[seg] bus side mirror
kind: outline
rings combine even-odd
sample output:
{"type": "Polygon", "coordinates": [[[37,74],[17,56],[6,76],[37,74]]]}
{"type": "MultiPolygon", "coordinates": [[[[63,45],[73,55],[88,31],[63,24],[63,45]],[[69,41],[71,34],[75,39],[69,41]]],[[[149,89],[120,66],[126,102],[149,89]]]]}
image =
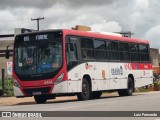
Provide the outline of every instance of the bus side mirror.
{"type": "Polygon", "coordinates": [[[8,49],[6,51],[5,58],[8,59],[9,59],[10,53],[8,49]]]}

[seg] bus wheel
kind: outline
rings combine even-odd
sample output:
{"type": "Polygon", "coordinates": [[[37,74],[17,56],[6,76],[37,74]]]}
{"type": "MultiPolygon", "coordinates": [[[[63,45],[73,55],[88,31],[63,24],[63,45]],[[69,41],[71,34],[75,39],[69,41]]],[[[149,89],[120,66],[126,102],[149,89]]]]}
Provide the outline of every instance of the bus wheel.
{"type": "Polygon", "coordinates": [[[38,96],[34,96],[35,102],[38,104],[46,103],[47,99],[45,96],[46,95],[36,95],[38,96]]]}
{"type": "Polygon", "coordinates": [[[99,99],[101,97],[102,93],[101,91],[96,91],[98,92],[93,92],[92,95],[92,99],[99,99]]]}
{"type": "Polygon", "coordinates": [[[133,83],[132,78],[129,77],[128,80],[128,88],[127,89],[123,89],[119,90],[118,91],[119,96],[131,96],[132,95],[134,91],[134,87],[133,83]]]}
{"type": "Polygon", "coordinates": [[[81,100],[88,100],[90,97],[90,92],[91,94],[90,89],[90,87],[88,82],[87,79],[83,78],[82,85],[82,92],[77,94],[78,99],[81,100]]]}

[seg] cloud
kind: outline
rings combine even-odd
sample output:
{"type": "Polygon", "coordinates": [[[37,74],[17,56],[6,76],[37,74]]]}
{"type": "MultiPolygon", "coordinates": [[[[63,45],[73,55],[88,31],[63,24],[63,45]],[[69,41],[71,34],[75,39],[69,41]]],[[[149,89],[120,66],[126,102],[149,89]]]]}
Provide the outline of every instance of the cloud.
{"type": "Polygon", "coordinates": [[[112,21],[106,22],[108,21],[103,20],[102,22],[95,24],[91,25],[91,27],[93,31],[97,31],[98,33],[98,31],[105,32],[120,32],[122,29],[118,22],[112,21]]]}
{"type": "Polygon", "coordinates": [[[46,0],[48,1],[44,0],[1,0],[0,9],[4,9],[8,8],[6,9],[10,8],[23,7],[28,8],[26,7],[39,8],[48,8],[57,3],[58,0],[46,0]]]}
{"type": "Polygon", "coordinates": [[[150,0],[135,0],[135,4],[136,8],[140,8],[144,9],[149,7],[150,3],[150,0]]]}
{"type": "MultiPolygon", "coordinates": [[[[17,27],[36,29],[37,26],[36,21],[31,21],[31,18],[44,17],[46,18],[40,21],[40,29],[45,29],[62,28],[69,29],[77,25],[82,25],[91,26],[94,31],[104,31],[108,32],[127,31],[132,31],[135,35],[132,37],[152,39],[154,38],[150,38],[151,31],[153,31],[152,34],[157,34],[157,30],[159,26],[160,17],[158,17],[160,9],[160,0],[91,0],[34,0],[28,0],[24,1],[20,0],[1,0],[0,9],[1,14],[0,15],[1,20],[0,21],[0,34],[13,33],[13,29],[17,27]]],[[[152,47],[160,47],[156,44],[152,43],[152,47]]]]}
{"type": "MultiPolygon", "coordinates": [[[[71,6],[74,7],[90,6],[94,6],[105,5],[109,5],[116,1],[117,0],[91,0],[93,1],[89,0],[67,0],[67,2],[66,3],[71,6]]],[[[63,2],[65,0],[60,0],[60,2],[63,2]]]]}
{"type": "Polygon", "coordinates": [[[160,25],[158,26],[156,26],[152,28],[148,31],[147,31],[145,35],[145,39],[148,39],[150,42],[151,47],[154,47],[160,49],[160,41],[159,43],[160,39],[159,35],[160,33],[159,34],[160,29],[160,25]]]}
{"type": "Polygon", "coordinates": [[[45,9],[50,7],[56,4],[63,4],[69,6],[75,7],[90,6],[92,5],[97,6],[107,4],[105,5],[110,4],[116,0],[91,0],[93,1],[87,0],[1,0],[0,9],[9,8],[23,7],[28,8],[26,7],[37,8],[45,8],[45,9]]]}

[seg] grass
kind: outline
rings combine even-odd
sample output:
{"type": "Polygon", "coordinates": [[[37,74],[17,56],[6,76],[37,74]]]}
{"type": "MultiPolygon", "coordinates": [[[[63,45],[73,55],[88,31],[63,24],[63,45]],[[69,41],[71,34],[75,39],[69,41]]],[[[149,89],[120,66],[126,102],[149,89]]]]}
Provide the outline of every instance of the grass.
{"type": "MultiPolygon", "coordinates": [[[[135,93],[146,92],[154,91],[154,87],[149,87],[148,89],[146,88],[141,88],[135,89],[135,93]]],[[[110,91],[106,92],[103,92],[103,94],[105,94],[116,93],[116,91],[110,91]]]]}
{"type": "MultiPolygon", "coordinates": [[[[12,78],[9,78],[5,80],[5,93],[7,97],[12,96],[14,96],[13,83],[13,82],[12,78]]],[[[2,90],[2,80],[0,78],[0,90],[2,90]]]]}
{"type": "Polygon", "coordinates": [[[136,88],[135,92],[137,93],[142,92],[149,92],[151,90],[144,88],[140,88],[137,90],[136,88]]]}

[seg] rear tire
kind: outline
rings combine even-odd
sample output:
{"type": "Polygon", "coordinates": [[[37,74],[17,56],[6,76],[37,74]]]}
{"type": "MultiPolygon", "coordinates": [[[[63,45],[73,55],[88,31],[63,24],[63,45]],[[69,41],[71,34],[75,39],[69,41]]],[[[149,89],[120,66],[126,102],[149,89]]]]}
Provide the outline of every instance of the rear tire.
{"type": "Polygon", "coordinates": [[[90,87],[88,80],[85,78],[83,78],[82,85],[82,92],[77,94],[78,99],[81,100],[89,100],[91,94],[90,87]]]}
{"type": "Polygon", "coordinates": [[[45,95],[36,95],[38,96],[34,96],[35,101],[37,104],[41,104],[46,103],[47,99],[45,95]]]}
{"type": "Polygon", "coordinates": [[[119,96],[131,96],[133,94],[134,90],[134,85],[133,81],[131,77],[128,77],[128,85],[127,89],[123,89],[119,90],[118,91],[119,96]]]}

